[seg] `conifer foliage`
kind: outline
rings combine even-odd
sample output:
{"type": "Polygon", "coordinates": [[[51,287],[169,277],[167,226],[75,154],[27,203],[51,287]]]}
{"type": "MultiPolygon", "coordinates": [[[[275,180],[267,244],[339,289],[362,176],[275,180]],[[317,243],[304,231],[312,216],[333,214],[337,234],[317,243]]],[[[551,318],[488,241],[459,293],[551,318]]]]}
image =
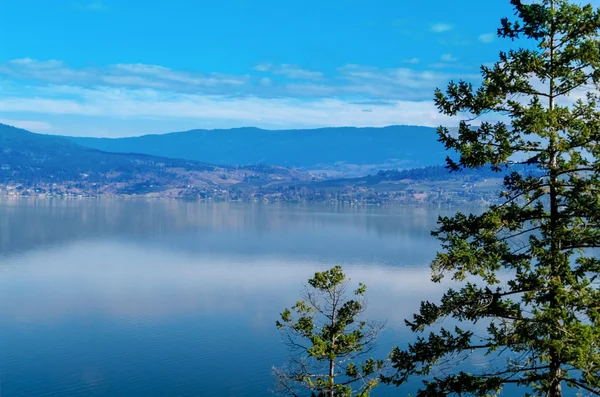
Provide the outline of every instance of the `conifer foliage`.
{"type": "Polygon", "coordinates": [[[406,324],[420,336],[405,350],[395,348],[391,356],[395,371],[384,381],[398,385],[415,375],[426,379],[416,396],[495,395],[510,384],[511,389],[521,387],[522,395],[558,397],[576,390],[584,395],[600,395],[600,257],[596,249],[600,246],[600,116],[598,83],[600,79],[600,12],[592,6],[562,0],[512,1],[516,17],[502,19],[498,36],[512,41],[517,49],[502,53],[494,66],[481,68],[483,83],[478,89],[466,82],[451,82],[445,92],[436,90],[435,102],[442,113],[467,119],[461,123],[457,135],[440,126],[438,134],[445,147],[460,153],[460,160],[446,159],[452,171],[490,166],[495,170],[507,170],[519,163],[521,168],[505,177],[502,204],[492,206],[481,215],[457,213],[454,217],[442,217],[434,234],[443,244],[432,265],[433,282],[449,276],[461,286],[448,290],[438,303],[423,301],[419,312],[406,324]],[[441,363],[457,363],[473,354],[487,354],[491,363],[475,370],[437,370],[441,363]],[[458,326],[437,328],[433,326],[448,317],[458,326]],[[522,164],[536,172],[523,172],[522,164]],[[501,122],[484,122],[494,117],[501,122]]]}
{"type": "Polygon", "coordinates": [[[276,392],[281,395],[323,397],[368,397],[371,391],[378,383],[378,377],[384,365],[384,360],[376,360],[367,356],[374,346],[374,342],[382,327],[382,324],[369,323],[358,318],[365,308],[364,299],[367,286],[360,284],[350,295],[349,281],[339,265],[329,270],[315,273],[314,277],[309,280],[302,298],[291,309],[285,309],[276,324],[282,333],[283,340],[290,352],[290,358],[288,366],[274,369],[277,385],[276,392]]]}

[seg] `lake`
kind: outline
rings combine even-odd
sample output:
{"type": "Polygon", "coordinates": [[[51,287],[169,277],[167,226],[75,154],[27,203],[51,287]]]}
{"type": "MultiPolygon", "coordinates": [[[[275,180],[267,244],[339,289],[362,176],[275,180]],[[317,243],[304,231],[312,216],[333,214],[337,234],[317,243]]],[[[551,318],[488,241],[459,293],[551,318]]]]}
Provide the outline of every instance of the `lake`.
{"type": "MultiPolygon", "coordinates": [[[[285,363],[287,354],[275,325],[279,313],[298,299],[304,283],[313,273],[340,264],[353,281],[367,284],[368,319],[388,321],[376,353],[384,356],[393,345],[405,345],[412,336],[402,322],[419,308],[420,300],[438,298],[446,287],[429,282],[429,264],[439,245],[430,235],[439,213],[450,214],[455,211],[412,207],[378,208],[260,204],[194,203],[177,201],[20,199],[0,201],[0,396],[265,396],[273,386],[271,368],[285,363]]],[[[402,388],[380,387],[374,396],[405,395],[416,388],[414,383],[402,388]]]]}

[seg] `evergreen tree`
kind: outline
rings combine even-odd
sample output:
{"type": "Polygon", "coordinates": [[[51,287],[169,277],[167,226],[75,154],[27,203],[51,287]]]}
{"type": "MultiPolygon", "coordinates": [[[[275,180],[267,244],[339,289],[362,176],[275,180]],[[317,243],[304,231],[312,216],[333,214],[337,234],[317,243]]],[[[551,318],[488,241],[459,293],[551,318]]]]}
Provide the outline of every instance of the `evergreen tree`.
{"type": "Polygon", "coordinates": [[[347,299],[349,282],[339,265],[324,272],[317,272],[308,282],[301,300],[290,309],[285,309],[281,314],[281,320],[275,324],[282,332],[283,340],[290,351],[290,361],[287,367],[274,369],[277,385],[277,392],[284,395],[322,397],[369,397],[371,390],[378,384],[378,377],[383,367],[384,361],[364,357],[370,352],[382,326],[356,320],[365,309],[364,300],[366,286],[361,283],[353,293],[353,299],[347,299]]]}
{"type": "Polygon", "coordinates": [[[517,163],[535,167],[536,173],[512,172],[504,179],[503,203],[491,207],[481,215],[463,214],[440,218],[438,228],[433,234],[439,238],[443,249],[432,262],[433,281],[439,282],[445,275],[460,283],[462,287],[446,291],[439,303],[423,302],[419,313],[406,323],[415,332],[423,332],[444,318],[458,320],[458,326],[431,330],[429,336],[422,335],[405,350],[395,348],[391,358],[396,371],[384,381],[402,384],[411,376],[424,376],[424,384],[417,396],[475,395],[482,396],[495,395],[509,384],[523,387],[522,394],[558,397],[568,388],[590,395],[600,395],[600,259],[596,250],[600,245],[600,116],[598,84],[600,77],[600,12],[590,5],[582,6],[565,0],[511,1],[517,17],[513,20],[503,19],[497,36],[521,42],[527,47],[500,53],[499,61],[491,67],[482,67],[483,84],[477,89],[467,82],[450,83],[445,93],[437,91],[434,99],[441,112],[448,115],[468,115],[468,120],[460,123],[458,135],[441,126],[438,131],[441,142],[461,156],[455,161],[447,160],[450,170],[490,166],[495,170],[511,169],[517,163]],[[494,361],[469,373],[458,369],[442,372],[436,370],[441,362],[458,364],[461,359],[480,351],[494,361]],[[505,122],[482,122],[476,127],[474,120],[486,114],[505,115],[505,122]],[[476,331],[468,323],[478,323],[485,329],[476,331]]]}

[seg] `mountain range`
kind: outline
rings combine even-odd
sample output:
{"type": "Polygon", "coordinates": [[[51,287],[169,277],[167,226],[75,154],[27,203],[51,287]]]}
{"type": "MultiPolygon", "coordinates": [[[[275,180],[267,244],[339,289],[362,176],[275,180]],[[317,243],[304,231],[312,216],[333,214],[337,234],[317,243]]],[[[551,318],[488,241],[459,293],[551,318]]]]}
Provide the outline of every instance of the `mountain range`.
{"type": "Polygon", "coordinates": [[[223,130],[194,130],[157,135],[146,135],[137,137],[112,139],[106,138],[71,138],[73,142],[84,146],[109,152],[136,153],[199,161],[220,165],[243,164],[263,164],[276,165],[314,172],[324,172],[330,175],[345,176],[358,176],[376,172],[382,169],[402,168],[402,169],[444,164],[446,154],[444,146],[437,141],[437,134],[435,128],[414,126],[391,126],[380,128],[360,128],[350,127],[298,130],[265,130],[257,128],[238,128],[223,130]]]}
{"type": "Polygon", "coordinates": [[[289,183],[295,181],[305,181],[313,178],[306,173],[282,167],[261,165],[235,166],[218,166],[197,161],[131,153],[111,153],[85,147],[63,137],[37,134],[0,123],[0,186],[24,189],[32,188],[44,192],[82,194],[146,194],[157,192],[179,195],[183,192],[200,195],[213,194],[215,190],[235,185],[240,188],[246,186],[260,186],[275,183],[289,183]]]}
{"type": "Polygon", "coordinates": [[[72,138],[38,134],[0,123],[0,196],[44,195],[49,196],[131,196],[226,200],[312,201],[364,203],[451,203],[494,198],[501,175],[482,170],[472,170],[459,174],[451,174],[441,165],[445,155],[431,128],[398,126],[375,129],[344,128],[313,130],[268,131],[252,128],[217,131],[194,131],[136,138],[108,139],[72,138]],[[366,175],[369,167],[377,171],[366,175]],[[324,136],[321,146],[319,132],[324,136]],[[348,177],[353,172],[360,176],[348,177]],[[205,156],[207,161],[197,161],[205,156]],[[395,141],[399,148],[392,147],[395,141]]]}

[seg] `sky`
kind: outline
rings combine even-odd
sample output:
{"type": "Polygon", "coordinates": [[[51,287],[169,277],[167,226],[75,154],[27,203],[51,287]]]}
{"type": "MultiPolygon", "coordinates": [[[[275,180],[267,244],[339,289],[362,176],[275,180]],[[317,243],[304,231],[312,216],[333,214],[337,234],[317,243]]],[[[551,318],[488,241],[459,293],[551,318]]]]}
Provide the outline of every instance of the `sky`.
{"type": "Polygon", "coordinates": [[[495,36],[501,17],[514,15],[508,0],[431,0],[425,1],[375,0],[0,0],[0,122],[39,132],[60,135],[118,137],[187,130],[252,126],[273,129],[326,127],[330,126],[455,125],[459,122],[441,115],[432,102],[434,89],[445,87],[450,80],[480,81],[479,66],[497,61],[499,51],[511,48],[511,41],[495,36]]]}

